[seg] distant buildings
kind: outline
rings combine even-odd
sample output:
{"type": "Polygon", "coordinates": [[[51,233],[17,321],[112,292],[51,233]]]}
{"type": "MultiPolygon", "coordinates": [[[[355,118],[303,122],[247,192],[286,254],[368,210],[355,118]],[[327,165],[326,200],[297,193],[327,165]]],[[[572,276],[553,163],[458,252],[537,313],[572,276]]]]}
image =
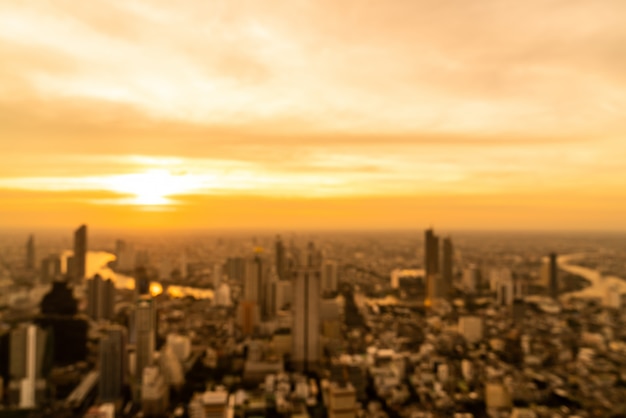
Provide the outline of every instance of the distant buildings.
{"type": "Polygon", "coordinates": [[[321,256],[312,243],[309,244],[295,273],[294,282],[293,311],[293,326],[292,330],[293,340],[292,359],[297,370],[307,370],[315,368],[320,359],[320,298],[321,276],[320,272],[321,256]]]}

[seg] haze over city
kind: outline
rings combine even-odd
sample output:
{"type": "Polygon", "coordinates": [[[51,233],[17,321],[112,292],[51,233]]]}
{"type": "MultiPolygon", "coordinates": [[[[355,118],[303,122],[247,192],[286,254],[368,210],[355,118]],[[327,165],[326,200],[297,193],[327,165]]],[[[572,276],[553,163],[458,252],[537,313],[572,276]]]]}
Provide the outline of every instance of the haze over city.
{"type": "Polygon", "coordinates": [[[384,229],[421,228],[433,223],[444,229],[625,230],[626,182],[622,164],[626,159],[626,70],[623,58],[625,3],[617,1],[580,2],[487,0],[479,2],[420,2],[298,1],[267,4],[242,2],[91,1],[87,3],[3,1],[0,7],[0,220],[1,227],[70,227],[81,221],[98,228],[201,228],[384,229]]]}

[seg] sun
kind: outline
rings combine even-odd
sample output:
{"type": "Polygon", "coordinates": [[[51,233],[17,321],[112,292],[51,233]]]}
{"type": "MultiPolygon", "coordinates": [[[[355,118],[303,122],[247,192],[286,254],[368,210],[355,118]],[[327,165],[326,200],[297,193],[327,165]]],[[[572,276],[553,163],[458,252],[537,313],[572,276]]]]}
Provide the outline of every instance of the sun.
{"type": "Polygon", "coordinates": [[[152,169],[141,173],[137,173],[114,176],[109,178],[107,182],[111,190],[120,193],[135,196],[124,202],[136,205],[154,206],[168,205],[174,203],[170,196],[185,194],[200,189],[202,185],[199,179],[190,174],[172,174],[170,171],[162,169],[152,169]]]}

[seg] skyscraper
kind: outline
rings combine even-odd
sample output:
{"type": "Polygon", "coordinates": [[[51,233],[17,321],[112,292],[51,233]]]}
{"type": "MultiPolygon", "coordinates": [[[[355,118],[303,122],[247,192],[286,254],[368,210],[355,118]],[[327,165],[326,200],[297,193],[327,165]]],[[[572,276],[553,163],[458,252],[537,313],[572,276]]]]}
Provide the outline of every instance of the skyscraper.
{"type": "Polygon", "coordinates": [[[114,310],[114,305],[115,289],[113,281],[103,279],[100,275],[96,274],[93,278],[87,282],[87,299],[88,301],[87,312],[90,317],[95,320],[109,320],[113,318],[114,310]]]}
{"type": "Polygon", "coordinates": [[[440,297],[439,289],[440,285],[439,280],[439,238],[434,233],[433,229],[427,229],[425,232],[424,249],[424,262],[426,282],[427,283],[425,305],[430,306],[436,298],[440,297]]]}
{"type": "Polygon", "coordinates": [[[441,290],[441,295],[444,299],[448,300],[452,297],[453,277],[453,269],[454,251],[452,241],[449,237],[443,240],[442,251],[442,267],[441,290]]]}
{"type": "Polygon", "coordinates": [[[301,371],[314,369],[320,358],[320,317],[319,313],[321,280],[321,256],[312,243],[309,243],[307,250],[301,259],[295,273],[293,307],[294,316],[292,332],[293,340],[292,358],[296,369],[301,371]]]}
{"type": "Polygon", "coordinates": [[[104,335],[101,337],[99,347],[99,398],[100,402],[114,402],[121,397],[127,369],[126,348],[126,329],[118,325],[111,325],[104,330],[104,335]]]}
{"type": "Polygon", "coordinates": [[[26,245],[26,269],[31,270],[35,270],[35,248],[34,235],[30,235],[26,245]]]}
{"type": "Polygon", "coordinates": [[[144,369],[152,364],[155,349],[156,327],[156,312],[155,301],[148,295],[144,295],[139,298],[134,313],[134,324],[136,335],[135,391],[135,395],[139,397],[139,392],[141,388],[141,381],[144,369]]]}
{"type": "Polygon", "coordinates": [[[559,288],[558,277],[558,273],[557,256],[554,252],[549,255],[549,270],[550,274],[549,279],[549,293],[551,298],[556,299],[558,298],[559,288]]]}
{"type": "Polygon", "coordinates": [[[275,263],[276,273],[281,281],[282,280],[286,279],[286,266],[285,247],[282,241],[280,236],[277,236],[275,246],[275,263]]]}
{"type": "Polygon", "coordinates": [[[33,324],[23,324],[11,332],[10,341],[10,370],[11,380],[9,390],[10,403],[22,408],[35,408],[41,402],[45,392],[45,381],[43,377],[43,370],[47,333],[33,324]]]}
{"type": "Polygon", "coordinates": [[[86,270],[87,241],[87,225],[82,225],[74,232],[74,254],[72,260],[72,268],[73,278],[75,281],[79,281],[85,278],[86,270]]]}

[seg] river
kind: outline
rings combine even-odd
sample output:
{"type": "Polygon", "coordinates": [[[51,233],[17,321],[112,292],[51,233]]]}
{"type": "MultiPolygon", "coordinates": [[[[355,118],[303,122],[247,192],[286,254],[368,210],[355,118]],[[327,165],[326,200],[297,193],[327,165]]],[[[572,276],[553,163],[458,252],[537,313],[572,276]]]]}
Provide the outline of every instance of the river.
{"type": "Polygon", "coordinates": [[[591,285],[581,290],[565,294],[566,298],[578,297],[576,298],[600,298],[604,300],[610,292],[616,292],[620,294],[626,294],[626,281],[622,278],[612,275],[605,276],[596,270],[574,264],[575,260],[584,257],[585,253],[573,254],[558,256],[558,265],[560,269],[572,274],[578,275],[590,281],[591,285]]]}

